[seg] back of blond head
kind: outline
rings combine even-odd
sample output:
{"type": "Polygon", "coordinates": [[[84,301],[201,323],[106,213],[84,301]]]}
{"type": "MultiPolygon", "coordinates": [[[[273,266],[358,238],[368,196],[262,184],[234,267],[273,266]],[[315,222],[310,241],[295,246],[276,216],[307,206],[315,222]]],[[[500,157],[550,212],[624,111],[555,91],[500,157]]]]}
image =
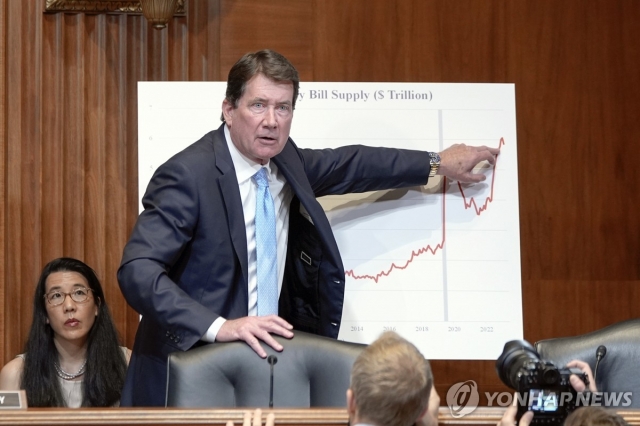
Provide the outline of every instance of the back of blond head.
{"type": "Polygon", "coordinates": [[[385,332],[374,342],[364,349],[353,365],[351,376],[351,385],[359,422],[388,426],[408,426],[414,424],[427,407],[433,378],[429,363],[414,345],[394,332],[385,332]]]}
{"type": "Polygon", "coordinates": [[[612,410],[597,406],[579,407],[574,411],[565,419],[564,426],[629,426],[625,419],[614,411],[612,410]]]}

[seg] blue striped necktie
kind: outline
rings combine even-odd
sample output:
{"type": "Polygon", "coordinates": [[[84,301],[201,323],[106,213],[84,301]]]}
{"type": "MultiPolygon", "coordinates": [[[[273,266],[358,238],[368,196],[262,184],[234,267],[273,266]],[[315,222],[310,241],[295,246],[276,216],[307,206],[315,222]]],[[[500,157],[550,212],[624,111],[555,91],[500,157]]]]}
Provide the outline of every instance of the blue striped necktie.
{"type": "Polygon", "coordinates": [[[257,273],[257,285],[258,297],[257,302],[258,316],[278,314],[277,257],[276,223],[273,200],[269,188],[269,184],[267,176],[267,169],[263,167],[252,177],[257,185],[255,225],[256,231],[257,273]]]}

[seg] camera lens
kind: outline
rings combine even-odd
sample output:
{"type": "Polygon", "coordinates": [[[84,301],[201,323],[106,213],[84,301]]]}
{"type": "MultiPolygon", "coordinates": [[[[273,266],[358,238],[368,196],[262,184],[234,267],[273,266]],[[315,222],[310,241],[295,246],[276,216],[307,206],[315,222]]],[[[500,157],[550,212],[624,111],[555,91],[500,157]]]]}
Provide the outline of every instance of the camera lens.
{"type": "Polygon", "coordinates": [[[544,383],[550,385],[558,383],[560,380],[560,375],[557,369],[552,365],[550,368],[545,368],[545,371],[543,372],[542,377],[544,383]]]}
{"type": "Polygon", "coordinates": [[[514,340],[506,343],[502,353],[496,362],[496,370],[502,382],[506,385],[513,389],[518,390],[518,373],[527,361],[539,361],[540,357],[531,344],[523,340],[514,340]]]}

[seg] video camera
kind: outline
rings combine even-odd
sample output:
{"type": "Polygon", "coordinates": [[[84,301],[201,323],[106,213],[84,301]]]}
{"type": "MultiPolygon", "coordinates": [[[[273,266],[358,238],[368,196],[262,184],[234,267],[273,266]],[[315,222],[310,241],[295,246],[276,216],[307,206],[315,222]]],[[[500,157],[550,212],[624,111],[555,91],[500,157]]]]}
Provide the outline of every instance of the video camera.
{"type": "Polygon", "coordinates": [[[532,424],[557,425],[561,425],[569,414],[579,405],[589,405],[579,401],[589,397],[588,393],[579,395],[570,383],[569,378],[573,374],[579,377],[588,388],[589,381],[587,375],[577,368],[559,368],[550,361],[543,361],[530,343],[523,340],[514,340],[506,343],[502,353],[496,362],[496,370],[503,383],[518,392],[518,409],[516,419],[519,421],[523,414],[530,410],[534,412],[532,424]]]}

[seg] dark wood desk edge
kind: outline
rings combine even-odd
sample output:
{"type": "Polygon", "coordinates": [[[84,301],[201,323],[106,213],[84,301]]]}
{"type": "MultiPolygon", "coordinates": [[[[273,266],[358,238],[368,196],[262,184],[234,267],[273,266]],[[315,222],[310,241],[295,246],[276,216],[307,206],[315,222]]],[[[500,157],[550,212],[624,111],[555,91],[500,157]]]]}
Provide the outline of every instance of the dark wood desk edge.
{"type": "MultiPolygon", "coordinates": [[[[135,425],[223,425],[230,419],[237,425],[241,425],[245,409],[192,409],[156,408],[67,409],[60,408],[48,409],[32,408],[27,410],[0,410],[0,425],[70,425],[74,426],[89,425],[116,425],[120,426],[135,425]]],[[[341,408],[275,409],[276,425],[302,425],[306,426],[347,425],[348,418],[346,410],[341,408]]],[[[480,407],[472,413],[460,418],[454,418],[446,407],[440,407],[439,424],[453,426],[495,426],[502,416],[504,408],[480,407]]],[[[627,410],[618,411],[631,425],[640,426],[640,410],[627,410]]]]}

